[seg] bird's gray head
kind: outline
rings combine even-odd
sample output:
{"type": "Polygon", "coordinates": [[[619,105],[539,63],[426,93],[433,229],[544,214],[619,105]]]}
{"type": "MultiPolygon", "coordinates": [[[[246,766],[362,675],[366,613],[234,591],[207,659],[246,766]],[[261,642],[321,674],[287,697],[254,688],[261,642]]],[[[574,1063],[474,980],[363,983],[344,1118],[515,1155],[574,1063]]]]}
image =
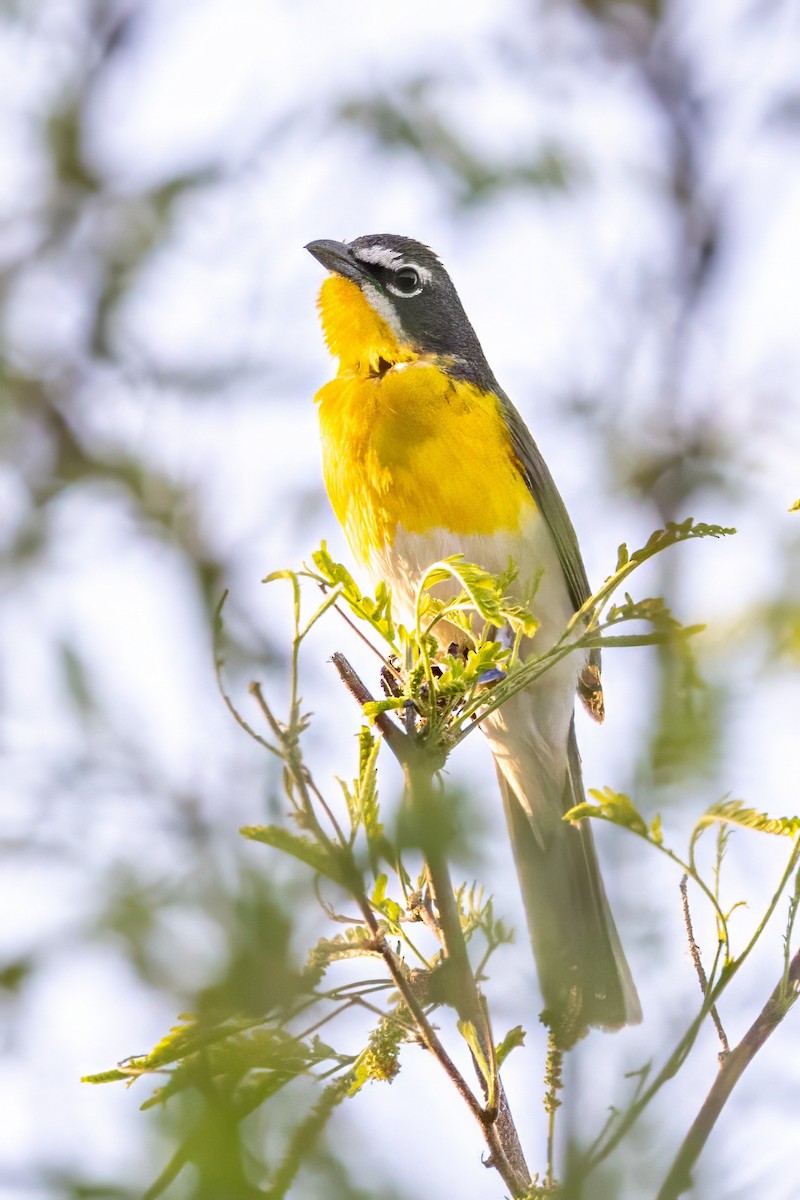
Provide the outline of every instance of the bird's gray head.
{"type": "Polygon", "coordinates": [[[444,369],[456,377],[466,379],[487,390],[497,387],[481,347],[448,274],[437,256],[430,248],[411,238],[390,234],[370,234],[359,237],[348,243],[326,240],[310,242],[305,248],[328,270],[356,284],[373,311],[385,321],[400,344],[409,346],[415,353],[440,357],[444,369]]]}

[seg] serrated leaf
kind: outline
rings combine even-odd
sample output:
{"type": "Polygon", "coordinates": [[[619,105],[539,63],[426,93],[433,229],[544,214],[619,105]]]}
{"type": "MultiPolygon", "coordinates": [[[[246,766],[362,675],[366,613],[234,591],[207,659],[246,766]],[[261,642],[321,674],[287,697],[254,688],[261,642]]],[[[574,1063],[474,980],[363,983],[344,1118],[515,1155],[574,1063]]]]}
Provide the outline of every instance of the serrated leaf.
{"type": "Polygon", "coordinates": [[[606,579],[605,583],[598,593],[587,602],[588,611],[605,601],[608,597],[637,567],[650,558],[671,546],[687,540],[696,538],[728,536],[736,533],[734,528],[700,522],[695,522],[693,518],[688,518],[680,523],[670,522],[663,528],[655,531],[651,534],[644,546],[630,554],[624,544],[619,546],[617,564],[614,574],[606,579]]]}
{"type": "Polygon", "coordinates": [[[159,1091],[154,1099],[145,1102],[145,1107],[158,1102],[187,1084],[186,1072],[198,1058],[198,1052],[202,1052],[203,1062],[217,1073],[235,1069],[239,1073],[250,1068],[270,1066],[279,1058],[283,1067],[291,1060],[302,1061],[303,1044],[282,1029],[254,1028],[251,1019],[232,1018],[220,1023],[204,1024],[187,1016],[163,1036],[149,1053],[126,1060],[127,1071],[119,1068],[84,1077],[84,1082],[95,1083],[131,1080],[139,1075],[172,1067],[172,1081],[159,1091]]]}

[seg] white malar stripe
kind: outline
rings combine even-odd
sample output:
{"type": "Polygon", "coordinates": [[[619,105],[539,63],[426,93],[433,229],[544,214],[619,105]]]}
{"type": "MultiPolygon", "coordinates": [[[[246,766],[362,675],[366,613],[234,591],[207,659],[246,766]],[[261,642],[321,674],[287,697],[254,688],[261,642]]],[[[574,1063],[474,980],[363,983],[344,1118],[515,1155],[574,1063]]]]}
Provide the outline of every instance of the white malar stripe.
{"type": "Polygon", "coordinates": [[[385,321],[398,340],[402,340],[404,336],[403,330],[394,307],[385,295],[372,283],[364,281],[359,285],[364,296],[372,310],[385,321]]]}

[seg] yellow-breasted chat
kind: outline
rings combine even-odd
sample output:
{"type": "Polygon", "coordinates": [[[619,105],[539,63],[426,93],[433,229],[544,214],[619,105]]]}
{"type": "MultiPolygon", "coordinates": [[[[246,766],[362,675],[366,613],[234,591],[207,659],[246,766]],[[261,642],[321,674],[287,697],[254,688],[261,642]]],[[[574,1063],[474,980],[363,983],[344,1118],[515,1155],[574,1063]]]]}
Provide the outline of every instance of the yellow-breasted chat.
{"type": "MultiPolygon", "coordinates": [[[[431,249],[406,236],[366,235],[347,243],[320,239],[306,247],[330,273],[321,287],[319,304],[325,341],[339,361],[338,374],[317,393],[326,488],[353,554],[373,579],[389,583],[400,619],[412,612],[417,585],[431,564],[457,553],[495,575],[514,563],[521,598],[535,589],[534,612],[540,627],[521,653],[542,653],[556,642],[590,593],[575,531],[550,473],[526,425],[496,381],[446,270],[431,249]]],[[[566,810],[585,800],[573,718],[576,692],[596,721],[604,718],[599,655],[575,651],[481,722],[496,762],[545,1008],[545,1018],[562,1046],[570,1045],[590,1027],[616,1028],[641,1020],[639,1001],[604,892],[589,823],[574,826],[561,819],[566,810]]]]}

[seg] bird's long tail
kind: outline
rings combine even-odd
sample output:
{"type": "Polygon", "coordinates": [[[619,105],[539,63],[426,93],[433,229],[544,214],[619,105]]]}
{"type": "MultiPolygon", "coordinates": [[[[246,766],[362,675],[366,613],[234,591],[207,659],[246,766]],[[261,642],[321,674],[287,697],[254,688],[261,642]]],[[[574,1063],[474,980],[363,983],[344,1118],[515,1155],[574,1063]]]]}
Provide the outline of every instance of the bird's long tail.
{"type": "MultiPolygon", "coordinates": [[[[562,821],[532,822],[530,812],[541,808],[542,796],[520,797],[498,767],[511,839],[545,1006],[543,1019],[554,1033],[557,1044],[566,1049],[591,1027],[614,1029],[641,1021],[639,1000],[604,890],[588,820],[577,826],[562,821]]],[[[560,802],[561,814],[585,799],[573,720],[569,733],[567,778],[562,797],[547,797],[550,806],[560,802]]]]}

